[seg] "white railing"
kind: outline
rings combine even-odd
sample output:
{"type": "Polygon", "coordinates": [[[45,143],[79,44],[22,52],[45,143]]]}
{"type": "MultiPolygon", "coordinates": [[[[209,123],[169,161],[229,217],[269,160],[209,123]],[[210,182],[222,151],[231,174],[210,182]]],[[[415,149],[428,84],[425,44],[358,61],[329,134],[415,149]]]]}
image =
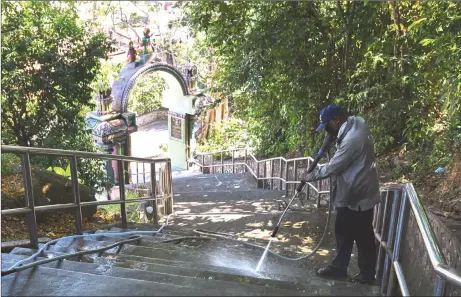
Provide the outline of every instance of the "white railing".
{"type": "MultiPolygon", "coordinates": [[[[238,148],[213,152],[197,152],[195,157],[188,161],[199,166],[202,173],[226,173],[225,169],[227,169],[227,173],[243,173],[247,172],[251,173],[257,182],[259,187],[273,189],[284,190],[287,196],[294,193],[296,185],[300,183],[300,174],[310,166],[314,159],[310,157],[304,157],[289,159],[282,157],[269,158],[258,160],[250,148],[238,148]]],[[[328,179],[323,181],[309,182],[303,191],[309,199],[312,193],[317,198],[317,207],[319,207],[323,195],[330,195],[330,181],[328,179]]],[[[325,164],[317,164],[318,168],[325,164]]]]}

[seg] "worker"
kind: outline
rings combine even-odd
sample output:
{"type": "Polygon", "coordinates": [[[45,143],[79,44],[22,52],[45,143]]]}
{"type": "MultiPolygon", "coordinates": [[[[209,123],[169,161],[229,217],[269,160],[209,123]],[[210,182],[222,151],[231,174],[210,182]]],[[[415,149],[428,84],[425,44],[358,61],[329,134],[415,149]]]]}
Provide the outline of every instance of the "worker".
{"type": "Polygon", "coordinates": [[[301,179],[302,184],[331,177],[337,180],[335,194],[331,198],[336,210],[335,233],[337,253],[331,264],[317,271],[317,275],[326,278],[342,279],[347,278],[347,269],[350,261],[354,240],[358,250],[358,266],[361,271],[350,280],[356,283],[365,284],[373,284],[375,280],[376,249],[374,231],[372,226],[374,207],[380,200],[379,188],[373,140],[372,135],[364,119],[358,116],[347,116],[340,106],[331,104],[321,110],[320,115],[321,122],[316,131],[320,132],[324,130],[336,138],[337,149],[334,155],[326,165],[309,173],[305,172],[301,179]]]}

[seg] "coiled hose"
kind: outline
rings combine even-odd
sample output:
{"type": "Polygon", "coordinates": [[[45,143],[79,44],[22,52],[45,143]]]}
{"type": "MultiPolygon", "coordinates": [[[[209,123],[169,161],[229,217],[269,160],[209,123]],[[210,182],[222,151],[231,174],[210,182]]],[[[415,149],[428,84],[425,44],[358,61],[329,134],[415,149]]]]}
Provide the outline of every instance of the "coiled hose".
{"type": "MultiPolygon", "coordinates": [[[[89,234],[68,236],[53,240],[48,242],[34,254],[31,256],[18,262],[5,271],[1,271],[1,276],[3,276],[17,272],[50,262],[87,254],[102,252],[127,243],[135,242],[139,242],[142,237],[141,235],[151,235],[159,233],[168,225],[171,214],[166,218],[166,222],[157,230],[149,231],[134,231],[114,233],[107,233],[89,234]],[[128,239],[100,248],[86,251],[82,251],[51,258],[49,259],[45,259],[28,263],[29,261],[34,260],[51,245],[62,239],[92,238],[103,236],[111,237],[124,236],[129,235],[128,239]]],[[[161,241],[158,243],[177,241],[183,239],[204,239],[199,237],[183,237],[161,241]]]]}

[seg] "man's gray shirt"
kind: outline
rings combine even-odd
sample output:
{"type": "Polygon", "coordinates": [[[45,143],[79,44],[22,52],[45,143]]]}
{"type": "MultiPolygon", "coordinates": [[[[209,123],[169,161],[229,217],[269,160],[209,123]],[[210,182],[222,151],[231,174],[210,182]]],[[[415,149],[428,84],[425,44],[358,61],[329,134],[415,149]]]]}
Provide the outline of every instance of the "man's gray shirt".
{"type": "Polygon", "coordinates": [[[373,141],[371,133],[363,118],[356,116],[351,116],[341,127],[338,134],[338,140],[343,139],[337,144],[337,150],[329,163],[310,174],[308,182],[326,178],[332,176],[336,177],[336,191],[334,199],[336,207],[348,207],[353,210],[360,210],[364,211],[373,208],[380,200],[379,187],[373,141]]]}

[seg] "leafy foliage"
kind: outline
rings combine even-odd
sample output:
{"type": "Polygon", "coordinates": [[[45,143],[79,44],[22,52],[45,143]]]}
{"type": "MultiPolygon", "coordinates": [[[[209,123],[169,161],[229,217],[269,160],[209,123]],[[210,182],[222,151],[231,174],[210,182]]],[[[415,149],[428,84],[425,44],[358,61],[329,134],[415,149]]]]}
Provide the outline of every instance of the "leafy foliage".
{"type": "Polygon", "coordinates": [[[137,80],[136,84],[133,88],[130,95],[130,99],[128,103],[128,110],[133,111],[140,115],[156,110],[162,107],[161,103],[165,86],[165,81],[159,74],[155,72],[151,72],[144,75],[137,80]]]}
{"type": "MultiPolygon", "coordinates": [[[[101,58],[105,58],[109,48],[104,35],[99,33],[92,33],[87,24],[80,24],[74,4],[69,2],[20,2],[2,1],[2,33],[1,37],[2,49],[1,57],[2,89],[1,93],[2,107],[1,119],[3,124],[2,143],[26,146],[35,146],[90,151],[95,151],[92,139],[86,131],[84,119],[81,112],[84,107],[93,107],[91,84],[99,70],[101,58]]],[[[100,169],[102,163],[92,160],[79,160],[79,171],[85,184],[91,187],[99,187],[105,181],[104,174],[100,169]]],[[[64,167],[68,164],[55,164],[51,158],[38,157],[30,159],[33,163],[44,168],[51,166],[64,167]]]]}
{"type": "Polygon", "coordinates": [[[314,129],[318,124],[318,111],[328,103],[340,103],[352,114],[363,116],[368,121],[374,135],[377,152],[381,155],[395,149],[409,150],[420,147],[440,162],[447,162],[455,152],[459,155],[458,144],[449,149],[441,139],[460,141],[454,135],[459,132],[461,77],[461,2],[364,2],[348,1],[326,2],[296,2],[242,1],[221,2],[201,1],[186,3],[189,19],[196,33],[204,32],[207,37],[206,42],[217,62],[219,71],[216,77],[220,89],[233,98],[237,116],[247,121],[250,134],[257,136],[259,152],[278,156],[297,149],[307,155],[312,154],[319,144],[321,137],[315,137],[314,129]]]}
{"type": "Polygon", "coordinates": [[[74,6],[70,3],[34,2],[17,2],[3,1],[2,18],[3,16],[2,31],[2,116],[6,137],[3,138],[4,142],[28,146],[41,146],[49,134],[76,134],[83,119],[78,116],[82,105],[92,105],[90,84],[94,78],[100,64],[99,59],[107,54],[108,47],[102,34],[92,34],[84,27],[79,24],[74,6]]]}
{"type": "Polygon", "coordinates": [[[242,148],[248,146],[252,141],[251,136],[247,132],[247,123],[241,120],[232,117],[231,121],[218,123],[211,127],[211,132],[209,136],[199,148],[199,151],[206,152],[210,152],[223,150],[227,150],[233,148],[242,148]]]}

